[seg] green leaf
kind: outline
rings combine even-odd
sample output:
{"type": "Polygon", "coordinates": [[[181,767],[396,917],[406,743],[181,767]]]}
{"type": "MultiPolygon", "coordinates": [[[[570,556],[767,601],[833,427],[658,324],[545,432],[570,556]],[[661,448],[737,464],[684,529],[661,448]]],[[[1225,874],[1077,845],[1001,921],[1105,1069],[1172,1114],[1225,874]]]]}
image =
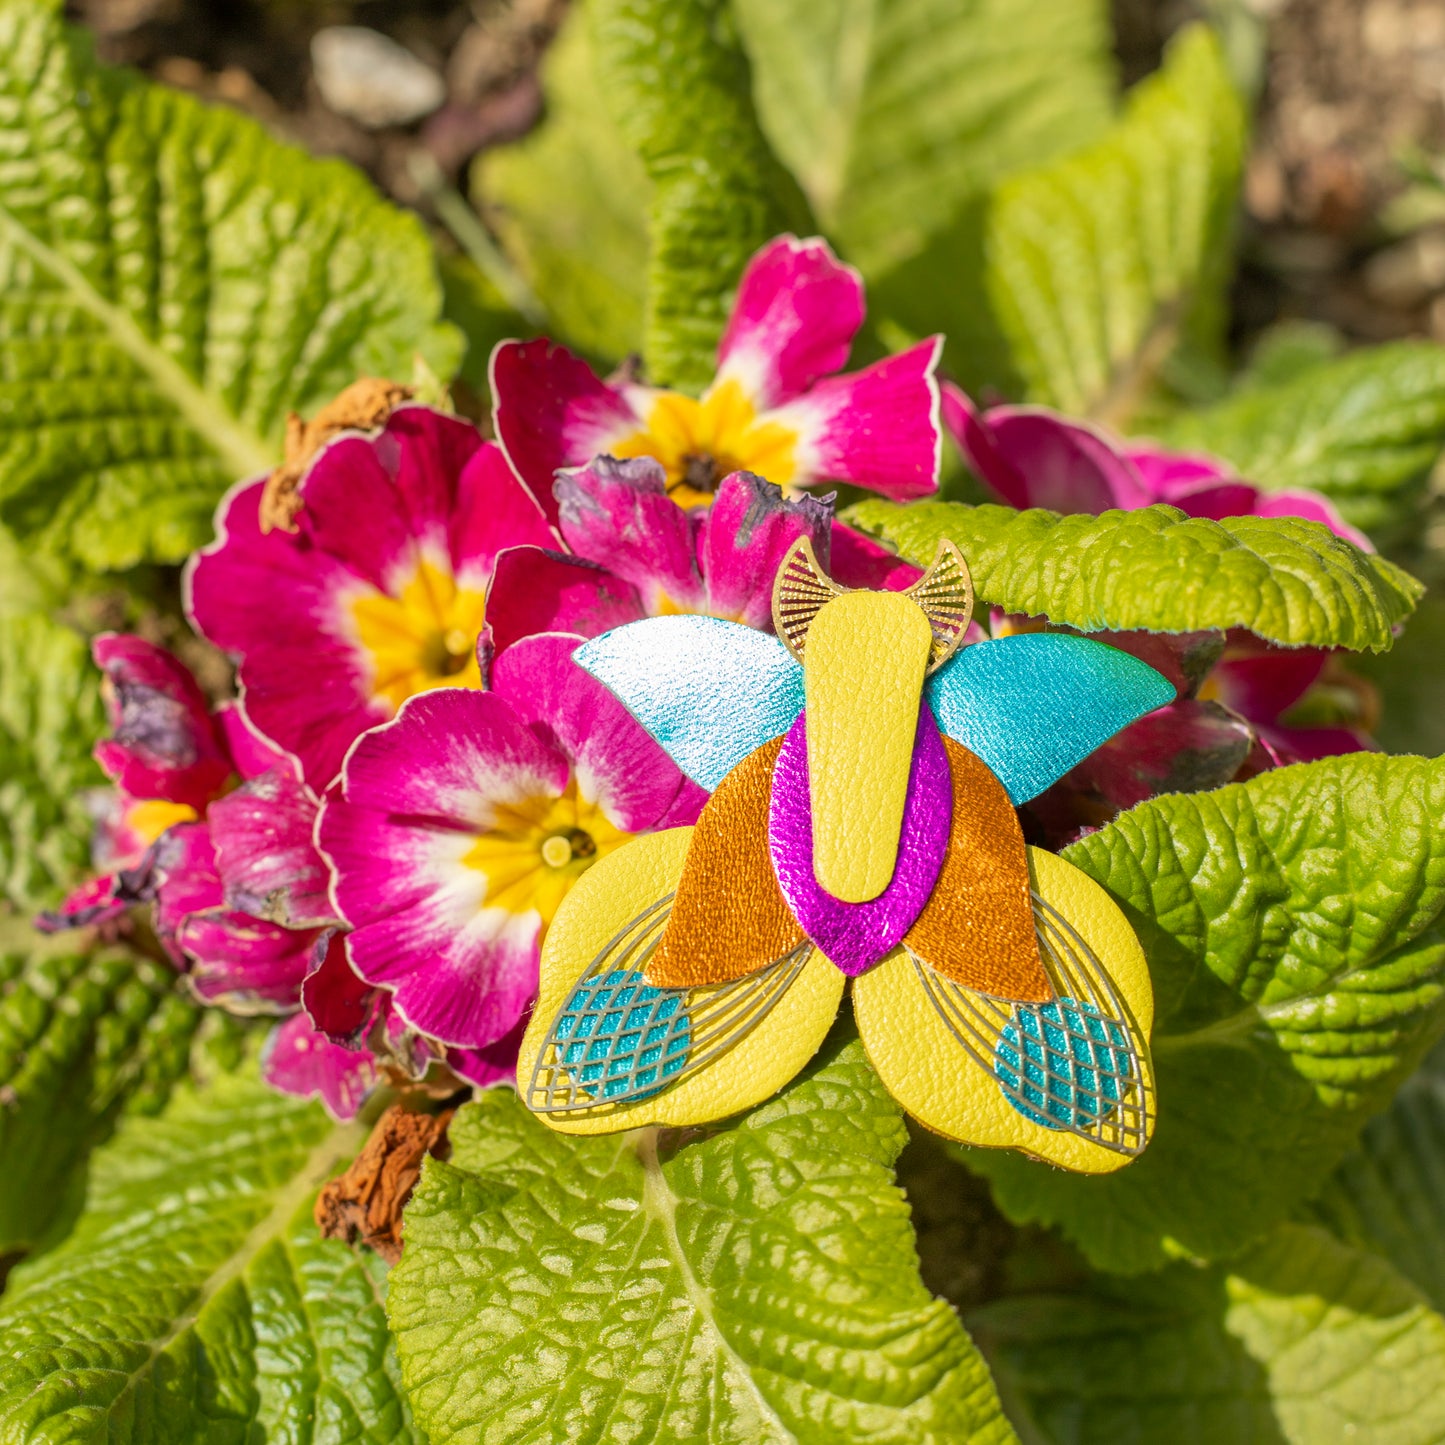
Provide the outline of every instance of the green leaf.
{"type": "Polygon", "coordinates": [[[1029,1438],[1055,1445],[1172,1445],[1177,1442],[1256,1442],[1260,1445],[1314,1445],[1353,1439],[1377,1445],[1432,1445],[1445,1434],[1445,1321],[1385,1262],[1315,1229],[1285,1224],[1228,1269],[1177,1265],[1151,1278],[1123,1281],[1093,1276],[1072,1292],[1007,1299],[968,1316],[987,1351],[1012,1414],[1029,1438]]]}
{"type": "Polygon", "coordinates": [[[55,900],[88,864],[91,820],[85,804],[85,791],[105,780],[89,754],[104,725],[97,676],[83,638],[39,613],[6,614],[0,609],[0,897],[25,913],[55,900]]]}
{"type": "Polygon", "coordinates": [[[988,294],[1030,398],[1074,414],[1118,423],[1137,406],[1172,355],[1181,348],[1211,351],[1218,346],[1225,317],[1223,298],[1230,261],[1229,237],[1245,147],[1245,116],[1212,30],[1195,25],[1171,42],[1163,67],[1132,90],[1122,115],[1107,137],[1079,153],[1011,178],[999,187],[989,211],[985,244],[988,294]]]}
{"type": "Polygon", "coordinates": [[[588,7],[599,77],[621,130],[642,161],[652,184],[649,218],[651,248],[643,352],[652,382],[700,391],[713,376],[716,348],[731,305],[731,294],[749,257],[772,236],[790,229],[808,233],[814,228],[801,192],[771,152],[752,107],[750,67],[737,39],[727,0],[591,0],[588,7]]]}
{"type": "Polygon", "coordinates": [[[1383,1109],[1445,1024],[1445,762],[1361,753],[1276,770],[1211,793],[1153,798],[1066,850],[1064,856],[1104,885],[1126,910],[1148,955],[1157,1005],[1153,1039],[1159,1102],[1157,1132],[1146,1153],[1116,1174],[1095,1178],[1070,1176],[1013,1155],[967,1150],[967,1164],[992,1179],[997,1203],[1010,1218],[1059,1224],[1097,1266],[1122,1272],[1154,1268],[1175,1252],[1216,1258],[1237,1250],[1319,1190],[1371,1115],[1383,1109]]]}
{"type": "Polygon", "coordinates": [[[652,190],[647,174],[611,116],[599,83],[586,16],[577,12],[564,26],[542,63],[548,115],[541,126],[518,144],[484,151],[473,167],[474,190],[482,197],[486,217],[546,308],[557,338],[612,363],[641,348],[649,246],[645,223],[652,190]]]}
{"type": "Polygon", "coordinates": [[[441,298],[427,237],[417,220],[382,202],[361,175],[340,162],[320,162],[275,141],[251,120],[96,64],[87,35],[64,26],[52,0],[5,0],[0,5],[0,137],[6,164],[0,183],[0,358],[0,519],[29,544],[99,570],[179,559],[209,533],[211,512],[222,489],[237,477],[267,469],[278,456],[287,410],[311,411],[361,373],[411,377],[416,352],[447,376],[459,355],[459,337],[437,321],[441,298]]]}
{"type": "Polygon", "coordinates": [[[185,1076],[201,1010],[179,993],[176,974],[168,967],[118,949],[87,953],[72,939],[47,943],[22,924],[7,929],[0,952],[0,1189],[0,1255],[33,1248],[52,1234],[66,1201],[76,1204],[80,1170],[91,1148],[108,1136],[122,1112],[154,1113],[163,1106],[176,1082],[185,1076]]]}
{"type": "Polygon", "coordinates": [[[1013,0],[733,0],[753,66],[759,116],[776,152],[798,178],[818,219],[869,277],[915,254],[955,217],[961,205],[1001,177],[1092,140],[1107,127],[1113,108],[1109,16],[1100,0],[1033,0],[1023,26],[1013,0]]]}
{"type": "Polygon", "coordinates": [[[1349,520],[1371,530],[1397,529],[1415,514],[1432,468],[1445,445],[1445,348],[1422,342],[1402,342],[1363,350],[1310,368],[1281,385],[1256,387],[1206,410],[1180,414],[1160,431],[1168,445],[1210,452],[1230,462],[1240,474],[1268,490],[1311,488],[1336,500],[1349,520]]]}
{"type": "Polygon", "coordinates": [[[1325,1222],[1340,1237],[1378,1251],[1440,1310],[1445,1311],[1445,1049],[1437,1048],[1431,1058],[1403,1085],[1388,1111],[1369,1122],[1357,1149],[1345,1159],[1319,1198],[1304,1213],[1325,1222]]]}
{"type": "Polygon", "coordinates": [[[397,1381],[382,1309],[383,1275],[379,1268],[337,1241],[321,1241],[309,1214],[317,1186],[358,1148],[365,1131],[358,1125],[334,1126],[318,1106],[286,1098],[247,1077],[229,1077],[205,1091],[183,1090],[159,1119],[130,1120],[93,1159],[86,1211],[60,1248],[16,1269],[0,1306],[0,1443],[108,1439],[199,1442],[284,1439],[408,1442],[416,1440],[397,1381]]]}
{"type": "Polygon", "coordinates": [[[1382,651],[1393,644],[1392,628],[1408,617],[1424,588],[1385,558],[1361,552],[1316,523],[1290,518],[1196,519],[1165,505],[1095,516],[937,502],[905,506],[871,499],[848,510],[847,519],[882,538],[911,560],[927,566],[944,537],[956,543],[970,566],[979,601],[1086,631],[1142,629],[1165,632],[1241,628],[1281,644],[1382,651]]]}
{"type": "Polygon", "coordinates": [[[1439,664],[1445,653],[1445,599],[1435,588],[1422,599],[1404,634],[1388,654],[1351,660],[1351,669],[1362,674],[1380,691],[1382,717],[1373,734],[1384,750],[1435,756],[1445,752],[1445,672],[1439,664]]]}
{"type": "Polygon", "coordinates": [[[511,1091],[488,1091],[453,1120],[451,1164],[430,1161],[405,1216],[406,1250],[391,1280],[388,1307],[411,1403],[433,1443],[613,1437],[619,1431],[636,1440],[954,1442],[1012,1441],[985,1368],[947,1304],[931,1298],[919,1279],[909,1212],[891,1169],[906,1139],[899,1112],[881,1089],[858,1044],[833,1038],[801,1080],[746,1118],[689,1143],[654,1130],[572,1141],[530,1118],[511,1091]]]}

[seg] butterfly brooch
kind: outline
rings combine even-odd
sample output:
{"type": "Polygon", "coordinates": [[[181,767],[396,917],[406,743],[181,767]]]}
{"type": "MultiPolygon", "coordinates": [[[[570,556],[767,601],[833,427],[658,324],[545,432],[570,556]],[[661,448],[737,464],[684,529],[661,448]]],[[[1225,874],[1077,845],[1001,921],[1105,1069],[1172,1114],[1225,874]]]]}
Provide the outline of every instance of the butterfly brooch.
{"type": "Polygon", "coordinates": [[[753,1106],[786,1084],[820,1047],[851,981],[853,1014],[870,1061],[897,1103],[929,1129],[967,1144],[1014,1148],[1081,1172],[1111,1171],[1141,1152],[1153,1134],[1152,993],[1142,947],[1119,908],[1096,882],[1057,855],[1025,844],[1016,811],[1130,721],[1174,699],[1174,688],[1152,668],[1120,650],[1074,635],[1032,632],[961,646],[974,595],[964,558],[946,541],[926,574],[906,592],[845,590],[826,576],[806,538],[787,553],[772,594],[776,636],[706,615],[660,616],[620,627],[578,647],[576,662],[611,690],[688,775],[712,793],[696,825],[638,837],[594,865],[576,884],[551,923],[542,952],[539,998],[521,1048],[517,1085],[525,1105],[558,1131],[592,1134],[648,1125],[698,1126],[753,1106]]]}

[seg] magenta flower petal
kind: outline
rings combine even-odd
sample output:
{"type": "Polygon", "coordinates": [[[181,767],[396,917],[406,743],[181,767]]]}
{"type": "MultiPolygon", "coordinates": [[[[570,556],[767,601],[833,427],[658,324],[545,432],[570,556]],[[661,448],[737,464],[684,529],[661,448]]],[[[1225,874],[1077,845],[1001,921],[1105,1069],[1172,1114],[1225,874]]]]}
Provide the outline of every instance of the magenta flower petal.
{"type": "Polygon", "coordinates": [[[759,412],[801,395],[820,379],[840,370],[847,362],[854,337],[864,321],[865,303],[862,281],[856,269],[840,263],[825,241],[784,235],[774,240],[754,255],[744,272],[718,355],[718,381],[737,379],[759,412]]]}
{"type": "Polygon", "coordinates": [[[512,836],[538,800],[560,799],[570,778],[567,756],[522,721],[502,696],[471,691],[441,690],[410,699],[393,722],[360,738],[347,759],[341,791],[323,801],[317,839],[334,872],[332,898],[341,917],[355,929],[347,941],[349,958],[362,980],[394,990],[394,1005],[415,1029],[448,1045],[479,1048],[507,1034],[535,992],[541,917],[535,906],[488,874],[492,861],[476,854],[480,836],[499,829],[512,836]]]}
{"type": "Polygon", "coordinates": [[[942,340],[933,338],[856,373],[824,379],[803,396],[767,414],[767,420],[797,429],[798,465],[794,485],[831,480],[851,483],[899,501],[911,500],[937,492],[942,436],[939,408],[939,387],[934,375],[942,340]]]}
{"type": "Polygon", "coordinates": [[[571,759],[581,799],[600,805],[617,827],[628,833],[694,823],[708,794],[687,778],[612,693],[571,659],[581,639],[574,636],[551,634],[524,639],[497,658],[493,688],[516,712],[571,759]]]}
{"type": "Polygon", "coordinates": [[[179,927],[190,913],[223,908],[224,898],[208,827],[202,822],[174,825],[160,837],[148,856],[155,898],[154,924],[158,938],[169,954],[180,964],[184,960],[175,940],[179,927]]]}
{"type": "Polygon", "coordinates": [[[517,547],[500,554],[487,598],[487,616],[495,654],[502,652],[527,635],[545,632],[566,632],[589,638],[647,615],[634,587],[598,564],[533,547],[517,547]]]}
{"type": "Polygon", "coordinates": [[[418,548],[446,558],[458,505],[459,478],[485,444],[479,432],[468,423],[425,407],[409,406],[394,411],[378,436],[345,435],[323,448],[299,487],[305,505],[297,520],[301,532],[322,552],[344,560],[348,567],[382,591],[392,591],[402,583],[397,571],[414,565],[418,548]]]}
{"type": "Polygon", "coordinates": [[[830,538],[830,561],[826,571],[841,585],[855,589],[902,591],[921,578],[923,570],[863,533],[843,523],[834,521],[830,538]]]}
{"type": "Polygon", "coordinates": [[[301,987],[301,1003],[316,1029],[328,1036],[333,1042],[349,1048],[359,1047],[386,1003],[386,995],[380,990],[364,982],[354,971],[347,956],[344,935],[338,930],[329,930],[318,937],[313,947],[310,967],[301,987]]]}
{"type": "Polygon", "coordinates": [[[1125,442],[1119,448],[1120,453],[1133,465],[1147,489],[1156,500],[1171,501],[1175,495],[1189,491],[1205,483],[1239,481],[1229,467],[1211,456],[1204,454],[1174,452],[1148,442],[1125,442]]]}
{"type": "Polygon", "coordinates": [[[493,448],[470,424],[421,406],[399,408],[376,436],[346,435],[322,449],[301,484],[297,533],[262,533],[258,520],[259,484],[242,487],[222,504],[217,542],[194,558],[188,576],[190,615],[208,638],[237,657],[247,717],[264,736],[299,759],[305,781],[318,790],[332,781],[351,742],[366,729],[390,718],[406,697],[438,686],[479,686],[473,649],[483,622],[484,593],[494,559],[505,547],[555,540],[545,518],[493,448]]]}
{"type": "Polygon", "coordinates": [[[291,755],[276,747],[257,730],[247,717],[239,701],[229,700],[219,704],[214,713],[214,721],[237,774],[244,780],[257,777],[276,766],[299,766],[291,755]]]}
{"type": "Polygon", "coordinates": [[[806,740],[806,714],[801,714],[786,737],[775,768],[769,819],[769,839],[777,881],[793,914],[815,944],[849,978],[865,972],[896,946],[921,913],[941,872],[947,848],[952,816],[951,775],[945,748],[926,703],[921,708],[893,880],[878,898],[861,904],[843,902],[825,891],[815,878],[806,740]]]}
{"type": "Polygon", "coordinates": [[[361,581],[345,562],[320,550],[304,537],[261,532],[257,513],[263,484],[253,482],[233,491],[222,503],[217,519],[218,541],[192,558],[187,574],[188,611],[197,628],[213,643],[240,659],[238,670],[248,717],[265,735],[297,755],[308,781],[321,788],[334,776],[349,745],[359,733],[391,716],[391,707],[371,693],[365,659],[355,643],[343,601],[361,581]]]}
{"type": "Polygon", "coordinates": [[[555,488],[561,534],[575,555],[603,566],[636,588],[648,615],[669,611],[705,611],[706,596],[697,558],[701,514],[682,511],[668,496],[665,469],[651,456],[620,460],[600,455],[587,465],[559,476],[555,488]]]}
{"type": "Polygon", "coordinates": [[[494,1043],[478,1049],[464,1049],[450,1048],[445,1051],[446,1064],[463,1080],[478,1087],[486,1087],[499,1083],[511,1081],[515,1077],[520,1046],[528,1021],[524,1015],[509,1033],[494,1043]]]}
{"type": "Polygon", "coordinates": [[[1174,487],[1167,495],[1160,498],[1191,516],[1216,520],[1243,515],[1249,515],[1255,510],[1259,497],[1258,490],[1250,484],[1237,479],[1219,481],[1205,481],[1174,487]]]}
{"type": "Polygon", "coordinates": [[[169,652],[138,637],[104,632],[93,639],[92,655],[105,676],[104,697],[114,737],[98,743],[94,751],[98,763],[126,794],[139,799],[162,799],[202,810],[231,774],[232,765],[210,715],[206,699],[188,669],[169,652]]]}
{"type": "Polygon", "coordinates": [[[747,472],[737,472],[722,480],[711,508],[701,516],[700,563],[706,585],[707,613],[771,631],[772,590],[777,571],[788,549],[801,537],[809,537],[819,555],[827,555],[833,504],[807,495],[789,502],[779,487],[747,472]]]}
{"type": "Polygon", "coordinates": [[[317,931],[289,929],[233,909],[219,908],[186,913],[174,933],[175,945],[186,959],[192,989],[206,1003],[223,1005],[233,1013],[280,1012],[297,1005],[318,936],[317,931]]]}
{"type": "Polygon", "coordinates": [[[318,927],[333,919],[328,895],[330,874],[315,848],[312,835],[319,802],[288,764],[275,766],[212,803],[206,816],[227,906],[291,928],[318,927]]]}
{"type": "Polygon", "coordinates": [[[33,920],[34,927],[42,933],[49,934],[111,922],[124,915],[133,902],[122,890],[118,874],[104,874],[88,880],[67,894],[57,907],[37,914],[33,920]]]}
{"type": "Polygon", "coordinates": [[[1305,490],[1285,491],[1260,494],[1253,508],[1255,516],[1296,516],[1322,523],[1334,533],[1367,552],[1375,551],[1373,543],[1365,533],[1347,523],[1332,502],[1321,494],[1305,490]]]}
{"type": "Polygon", "coordinates": [[[1210,675],[1212,694],[1235,712],[1259,725],[1272,725],[1316,684],[1327,663],[1329,654],[1321,649],[1271,647],[1248,636],[1234,635],[1231,646],[1210,675]]]}
{"type": "Polygon", "coordinates": [[[543,339],[525,342],[507,341],[497,345],[490,360],[490,388],[495,401],[494,421],[497,437],[513,470],[539,500],[550,521],[558,517],[552,488],[557,470],[578,466],[639,430],[640,420],[625,396],[596,377],[588,365],[565,348],[543,339]]]}
{"type": "Polygon", "coordinates": [[[1334,726],[1294,727],[1261,726],[1256,729],[1261,745],[1274,766],[1281,766],[1361,751],[1373,751],[1378,746],[1366,735],[1350,728],[1334,726]]]}
{"type": "Polygon", "coordinates": [[[1041,407],[997,407],[981,414],[961,391],[949,385],[945,390],[945,421],[975,473],[1007,504],[1020,508],[1039,507],[1063,513],[1096,513],[1115,508],[1137,508],[1155,500],[1134,467],[1100,431],[1041,407]]]}
{"type": "Polygon", "coordinates": [[[354,1117],[379,1078],[375,1063],[369,1051],[348,1049],[335,1044],[315,1029],[305,1012],[295,1014],[280,1024],[267,1040],[262,1059],[262,1073],[267,1082],[282,1093],[304,1098],[319,1098],[333,1118],[344,1121],[354,1117]]]}
{"type": "Polygon", "coordinates": [[[538,498],[519,480],[499,446],[486,444],[472,456],[458,478],[456,499],[449,524],[448,545],[456,577],[474,585],[491,577],[498,557],[504,550],[517,546],[556,547],[558,538],[538,498]]]}
{"type": "MultiPolygon", "coordinates": [[[[923,570],[908,562],[873,539],[843,523],[835,521],[831,529],[830,554],[827,571],[840,585],[856,589],[883,590],[904,590],[923,576],[923,570]]],[[[980,630],[978,640],[985,635],[980,630]]]]}
{"type": "Polygon", "coordinates": [[[941,387],[941,418],[945,428],[977,477],[1004,503],[1022,511],[1032,505],[1028,482],[999,447],[982,415],[962,389],[952,382],[942,382],[941,387]]]}

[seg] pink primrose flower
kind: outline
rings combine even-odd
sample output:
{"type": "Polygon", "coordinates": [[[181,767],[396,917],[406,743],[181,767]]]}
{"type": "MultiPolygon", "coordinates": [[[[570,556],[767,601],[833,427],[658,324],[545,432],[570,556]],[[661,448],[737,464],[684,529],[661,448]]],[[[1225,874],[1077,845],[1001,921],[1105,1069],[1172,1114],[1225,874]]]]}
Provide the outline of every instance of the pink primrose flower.
{"type": "Polygon", "coordinates": [[[497,1076],[500,1063],[514,1057],[518,1030],[536,991],[541,934],[576,877],[635,833],[694,822],[705,798],[616,700],[571,660],[576,635],[550,634],[522,639],[497,657],[488,691],[434,690],[407,700],[394,720],[361,736],[346,758],[339,787],[324,800],[316,837],[333,870],[332,900],[338,914],[351,928],[345,943],[355,973],[368,984],[391,991],[393,1009],[408,1026],[454,1052],[452,1059],[467,1077],[497,1076]]]}
{"type": "Polygon", "coordinates": [[[647,456],[622,461],[604,456],[557,478],[555,492],[559,507],[557,526],[569,554],[535,547],[515,547],[499,556],[488,602],[489,624],[498,654],[526,635],[560,630],[588,637],[645,616],[700,612],[770,630],[772,589],[777,569],[790,546],[803,535],[846,586],[906,587],[922,573],[862,535],[832,522],[832,501],[803,495],[788,501],[778,486],[743,471],[724,478],[709,509],[682,510],[669,499],[663,465],[647,456]]]}
{"type": "Polygon", "coordinates": [[[217,515],[218,540],[193,558],[186,575],[187,610],[198,630],[235,658],[247,715],[264,736],[299,759],[304,782],[318,790],[332,782],[351,743],[369,728],[390,720],[407,698],[436,687],[480,687],[476,648],[495,559],[505,547],[556,544],[538,503],[517,480],[500,452],[468,423],[422,406],[403,406],[376,435],[345,434],[322,449],[299,485],[302,506],[295,533],[262,531],[257,514],[264,482],[244,482],[223,501],[217,515]]]}
{"type": "MultiPolygon", "coordinates": [[[[113,732],[94,751],[115,786],[98,801],[94,859],[103,872],[72,892],[59,909],[36,920],[43,931],[111,923],[137,904],[152,903],[156,936],[201,1001],[237,1012],[289,1014],[266,1053],[278,1066],[273,1081],[291,1092],[299,1077],[281,1069],[292,1043],[313,1028],[301,1006],[305,986],[337,933],[328,898],[329,876],[312,840],[318,804],[292,759],[258,737],[234,702],[211,709],[189,670],[171,653],[137,636],[101,634],[91,644],[113,732]]],[[[350,1117],[376,1074],[371,1053],[329,1046],[308,1052],[304,1092],[318,1092],[337,1117],[350,1117]]],[[[328,973],[331,996],[354,991],[333,968],[328,973]]]]}
{"type": "Polygon", "coordinates": [[[1316,521],[1368,552],[1374,547],[1366,535],[1346,522],[1326,496],[1304,489],[1267,492],[1235,474],[1224,462],[1202,455],[1173,452],[1148,442],[1118,440],[1097,427],[1038,406],[1000,406],[980,411],[957,385],[942,384],[942,414],[945,426],[978,478],[1002,501],[1019,509],[1039,507],[1062,513],[1097,513],[1116,508],[1128,510],[1161,502],[1176,506],[1189,515],[1217,520],[1239,515],[1294,516],[1316,521]]]}
{"type": "Polygon", "coordinates": [[[838,261],[824,241],[783,236],[769,243],[748,262],[719,348],[717,375],[700,398],[619,378],[603,382],[578,357],[547,340],[500,343],[490,361],[496,433],[513,467],[555,520],[559,511],[551,489],[557,472],[585,465],[598,455],[655,458],[664,468],[666,495],[686,509],[711,505],[723,479],[739,471],[766,478],[790,496],[819,482],[845,482],[903,501],[937,490],[942,440],[935,372],[941,341],[934,337],[855,373],[834,376],[846,363],[866,310],[859,273],[838,261]]]}

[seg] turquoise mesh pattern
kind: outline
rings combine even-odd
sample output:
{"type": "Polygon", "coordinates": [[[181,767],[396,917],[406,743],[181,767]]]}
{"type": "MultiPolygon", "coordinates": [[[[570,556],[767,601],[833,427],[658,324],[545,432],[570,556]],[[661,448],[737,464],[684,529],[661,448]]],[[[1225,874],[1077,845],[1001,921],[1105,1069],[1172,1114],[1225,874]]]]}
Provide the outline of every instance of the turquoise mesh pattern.
{"type": "Polygon", "coordinates": [[[1001,1030],[994,1058],[994,1070],[1012,1107],[1031,1121],[1049,1128],[1086,1128],[1092,1121],[1111,1112],[1127,1091],[1133,1074],[1127,1037],[1119,1024],[1105,1017],[1095,1006],[1068,998],[1042,1005],[1015,1004],[1013,1019],[1001,1030]]]}
{"type": "Polygon", "coordinates": [[[566,1003],[554,1029],[562,1067],[594,1098],[617,1102],[643,1099],[659,1091],[686,1065],[691,1043],[691,1024],[683,999],[685,991],[662,989],[646,984],[640,971],[616,969],[581,983],[566,1003]]]}

